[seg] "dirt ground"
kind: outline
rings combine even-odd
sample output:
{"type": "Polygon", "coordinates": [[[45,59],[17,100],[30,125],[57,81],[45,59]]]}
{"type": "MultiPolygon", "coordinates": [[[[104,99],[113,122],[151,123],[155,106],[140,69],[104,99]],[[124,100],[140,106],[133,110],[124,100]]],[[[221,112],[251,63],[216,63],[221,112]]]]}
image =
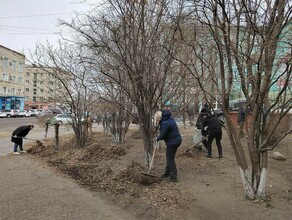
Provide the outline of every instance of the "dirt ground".
{"type": "MultiPolygon", "coordinates": [[[[104,197],[113,201],[137,218],[142,220],[151,219],[163,220],[170,219],[227,219],[263,219],[267,220],[278,219],[291,219],[292,211],[292,135],[283,140],[276,149],[286,157],[286,161],[279,161],[271,158],[271,152],[269,152],[269,161],[267,187],[271,201],[249,201],[245,199],[238,169],[226,134],[224,132],[222,142],[224,158],[219,160],[216,156],[218,152],[213,142],[213,159],[204,158],[207,153],[203,150],[198,152],[192,151],[185,152],[191,145],[191,138],[194,133],[194,126],[186,129],[180,128],[184,140],[178,151],[176,158],[179,182],[173,183],[144,175],[140,173],[148,170],[144,166],[143,143],[137,130],[130,130],[127,136],[126,143],[119,145],[111,143],[111,137],[106,137],[101,133],[94,133],[90,139],[88,146],[81,149],[77,149],[71,136],[61,136],[60,150],[55,150],[53,146],[53,140],[43,141],[37,144],[32,145],[29,151],[31,157],[49,165],[58,174],[73,179],[83,186],[91,190],[103,192],[104,197]]],[[[152,173],[159,177],[163,173],[166,162],[165,157],[165,147],[163,143],[161,148],[156,153],[152,173]]]]}

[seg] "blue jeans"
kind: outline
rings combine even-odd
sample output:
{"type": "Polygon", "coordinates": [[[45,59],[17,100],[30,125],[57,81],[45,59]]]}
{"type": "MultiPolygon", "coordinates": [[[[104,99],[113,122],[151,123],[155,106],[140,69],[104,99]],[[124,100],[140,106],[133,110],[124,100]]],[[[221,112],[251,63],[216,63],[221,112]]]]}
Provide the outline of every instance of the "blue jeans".
{"type": "Polygon", "coordinates": [[[18,145],[20,150],[20,151],[24,151],[23,150],[22,144],[20,144],[14,143],[14,152],[17,152],[18,145]]]}
{"type": "Polygon", "coordinates": [[[164,175],[166,176],[170,176],[170,178],[176,179],[177,177],[177,170],[175,160],[175,155],[177,151],[177,150],[181,143],[173,145],[167,145],[166,152],[166,156],[167,164],[166,166],[164,175]]]}

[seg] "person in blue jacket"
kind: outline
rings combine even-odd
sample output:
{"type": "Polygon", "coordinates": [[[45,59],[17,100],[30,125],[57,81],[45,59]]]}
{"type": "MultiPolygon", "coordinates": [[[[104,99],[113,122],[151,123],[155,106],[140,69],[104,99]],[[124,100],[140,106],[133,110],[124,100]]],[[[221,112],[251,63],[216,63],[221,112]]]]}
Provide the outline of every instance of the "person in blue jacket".
{"type": "Polygon", "coordinates": [[[167,148],[166,149],[166,157],[167,163],[164,174],[160,177],[164,179],[168,179],[172,182],[177,182],[177,170],[175,160],[175,156],[178,148],[181,144],[182,140],[178,127],[175,121],[171,116],[171,112],[168,110],[163,110],[162,113],[162,117],[160,121],[159,120],[160,128],[160,133],[158,137],[157,136],[157,141],[164,140],[166,144],[167,148]]]}

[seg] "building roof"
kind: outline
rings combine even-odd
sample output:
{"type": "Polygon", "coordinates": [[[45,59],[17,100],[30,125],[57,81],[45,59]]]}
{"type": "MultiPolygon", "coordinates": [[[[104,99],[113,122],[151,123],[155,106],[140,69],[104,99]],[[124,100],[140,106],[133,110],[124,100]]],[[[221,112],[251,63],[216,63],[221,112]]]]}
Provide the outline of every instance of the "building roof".
{"type": "Polygon", "coordinates": [[[0,44],[0,48],[1,47],[5,49],[18,54],[19,55],[24,57],[25,59],[25,55],[16,51],[15,51],[0,44]]]}

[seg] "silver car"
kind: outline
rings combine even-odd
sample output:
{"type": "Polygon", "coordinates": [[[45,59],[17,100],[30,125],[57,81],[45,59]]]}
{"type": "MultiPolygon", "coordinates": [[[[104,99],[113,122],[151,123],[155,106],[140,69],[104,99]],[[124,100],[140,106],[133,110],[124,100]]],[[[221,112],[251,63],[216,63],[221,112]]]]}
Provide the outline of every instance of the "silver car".
{"type": "Polygon", "coordinates": [[[18,117],[26,117],[26,110],[17,110],[18,113],[18,117]]]}
{"type": "Polygon", "coordinates": [[[55,116],[55,120],[60,124],[64,124],[71,123],[73,122],[73,118],[71,114],[59,114],[55,116]]]}
{"type": "Polygon", "coordinates": [[[8,117],[6,118],[14,117],[18,117],[18,110],[10,109],[11,110],[7,109],[2,109],[4,110],[0,110],[0,117],[8,117]]]}

